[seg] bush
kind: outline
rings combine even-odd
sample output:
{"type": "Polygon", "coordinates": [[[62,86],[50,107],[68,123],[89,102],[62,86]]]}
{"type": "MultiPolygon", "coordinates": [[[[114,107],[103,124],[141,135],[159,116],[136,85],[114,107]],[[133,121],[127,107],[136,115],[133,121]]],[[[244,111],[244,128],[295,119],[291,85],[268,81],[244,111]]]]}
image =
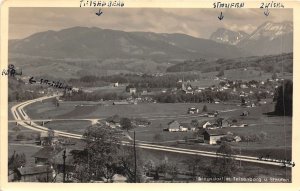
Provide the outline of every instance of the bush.
{"type": "Polygon", "coordinates": [[[27,137],[22,133],[20,133],[16,136],[17,140],[23,140],[27,137]]]}
{"type": "Polygon", "coordinates": [[[208,110],[207,106],[205,105],[204,104],[202,111],[203,112],[207,112],[208,110]]]}

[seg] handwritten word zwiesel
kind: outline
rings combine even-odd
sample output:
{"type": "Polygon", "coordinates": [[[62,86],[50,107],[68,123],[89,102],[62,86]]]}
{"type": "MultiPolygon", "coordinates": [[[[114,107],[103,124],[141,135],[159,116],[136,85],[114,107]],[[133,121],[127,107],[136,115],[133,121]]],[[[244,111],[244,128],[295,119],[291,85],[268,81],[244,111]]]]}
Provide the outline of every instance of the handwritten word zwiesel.
{"type": "Polygon", "coordinates": [[[45,84],[56,88],[63,89],[71,91],[72,90],[72,86],[64,85],[59,81],[52,81],[52,82],[46,79],[40,79],[40,82],[38,82],[33,78],[35,77],[31,77],[29,80],[29,83],[32,84],[36,83],[45,84]]]}
{"type": "Polygon", "coordinates": [[[226,3],[218,2],[214,2],[213,5],[214,7],[212,8],[240,8],[244,7],[245,3],[244,5],[244,2],[232,3],[226,3]]]}
{"type": "Polygon", "coordinates": [[[273,2],[261,2],[260,4],[261,6],[259,7],[263,9],[264,8],[284,8],[284,6],[281,2],[277,2],[271,1],[273,2]]]}

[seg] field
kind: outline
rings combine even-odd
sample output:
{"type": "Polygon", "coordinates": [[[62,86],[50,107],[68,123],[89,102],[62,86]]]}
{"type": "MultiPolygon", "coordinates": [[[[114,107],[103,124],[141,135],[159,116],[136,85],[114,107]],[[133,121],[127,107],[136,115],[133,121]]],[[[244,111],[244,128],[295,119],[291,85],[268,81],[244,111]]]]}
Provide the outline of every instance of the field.
{"type": "MultiPolygon", "coordinates": [[[[28,115],[33,119],[70,119],[97,118],[104,119],[113,115],[117,114],[122,117],[139,118],[143,118],[151,121],[151,125],[144,127],[138,127],[134,129],[137,141],[148,142],[161,145],[210,151],[216,151],[220,145],[209,145],[202,143],[195,143],[184,140],[195,138],[195,132],[166,132],[162,129],[167,127],[167,123],[175,119],[181,122],[189,122],[193,119],[197,119],[202,121],[213,120],[212,118],[202,117],[198,115],[191,115],[186,113],[189,107],[196,107],[201,110],[204,104],[184,103],[167,104],[153,103],[130,105],[114,105],[110,102],[101,103],[97,102],[60,102],[60,107],[55,107],[51,100],[47,100],[42,103],[35,103],[25,108],[28,115]]],[[[207,104],[209,111],[219,111],[222,118],[235,119],[242,123],[246,123],[250,126],[244,127],[237,127],[223,128],[223,131],[232,133],[241,136],[257,134],[265,131],[266,137],[264,140],[255,142],[248,142],[230,143],[237,154],[256,156],[256,157],[270,155],[271,158],[280,159],[291,159],[292,118],[276,116],[272,117],[263,114],[274,110],[274,102],[253,108],[244,108],[231,103],[223,104],[207,104]],[[249,111],[251,115],[243,117],[239,115],[245,110],[249,111]]],[[[284,177],[290,179],[290,170],[279,167],[242,162],[242,166],[235,175],[235,177],[268,177],[280,178],[284,177]]],[[[190,155],[150,150],[139,150],[141,160],[144,163],[151,160],[158,164],[165,160],[175,164],[180,168],[183,173],[187,171],[187,166],[186,161],[191,157],[190,155]]],[[[10,140],[9,153],[12,154],[14,149],[18,152],[24,152],[29,159],[29,164],[33,164],[31,156],[38,148],[29,145],[33,145],[33,141],[21,142],[13,139],[21,132],[28,137],[34,137],[35,132],[20,127],[21,131],[16,131],[15,124],[10,123],[9,128],[10,140]]],[[[90,121],[73,121],[54,121],[46,124],[44,126],[57,130],[82,134],[86,128],[90,125],[90,121]]],[[[210,165],[213,160],[213,158],[201,157],[205,164],[200,174],[204,175],[205,171],[205,167],[210,165]]],[[[179,181],[185,181],[187,180],[185,175],[180,175],[179,181]]],[[[133,138],[133,129],[128,133],[133,138]]]]}
{"type": "MultiPolygon", "coordinates": [[[[110,101],[103,104],[96,102],[61,102],[60,107],[55,107],[50,100],[43,103],[35,103],[24,109],[32,119],[53,119],[58,118],[68,119],[95,118],[104,119],[116,114],[121,117],[138,118],[143,118],[151,121],[151,125],[144,127],[138,127],[133,130],[136,132],[136,139],[141,141],[187,148],[206,150],[215,150],[219,147],[216,145],[178,143],[179,140],[191,139],[195,138],[194,132],[166,132],[162,130],[167,127],[168,122],[176,119],[180,122],[189,122],[193,119],[197,119],[202,121],[213,120],[212,118],[202,117],[185,113],[189,107],[196,107],[202,109],[204,104],[185,103],[165,104],[158,103],[130,105],[112,105],[110,101]]],[[[244,154],[256,156],[261,155],[269,155],[275,158],[291,158],[292,117],[283,117],[277,116],[271,117],[263,114],[274,110],[274,103],[270,103],[264,105],[252,108],[244,108],[231,104],[206,104],[210,111],[218,110],[221,113],[219,117],[238,120],[239,122],[250,125],[246,127],[235,127],[223,128],[223,131],[232,133],[239,136],[256,135],[263,133],[267,135],[263,141],[249,142],[231,143],[235,150],[244,154]],[[249,116],[244,117],[239,115],[246,110],[250,112],[249,116]]],[[[87,121],[56,121],[47,123],[46,126],[58,130],[82,134],[86,128],[91,124],[87,121]]],[[[130,131],[128,135],[133,136],[133,131],[130,131]]]]}

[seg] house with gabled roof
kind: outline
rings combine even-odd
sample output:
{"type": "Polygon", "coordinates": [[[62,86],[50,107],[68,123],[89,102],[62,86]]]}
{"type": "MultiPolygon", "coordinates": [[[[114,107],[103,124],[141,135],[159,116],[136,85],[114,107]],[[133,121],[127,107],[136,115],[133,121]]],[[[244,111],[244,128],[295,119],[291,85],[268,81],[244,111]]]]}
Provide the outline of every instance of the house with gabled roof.
{"type": "Polygon", "coordinates": [[[176,132],[180,130],[180,123],[178,121],[174,120],[172,120],[172,121],[168,123],[168,131],[172,132],[176,132]]]}
{"type": "Polygon", "coordinates": [[[202,134],[204,138],[204,142],[208,144],[217,144],[217,143],[221,138],[226,136],[227,134],[222,131],[218,130],[205,130],[202,134]]]}
{"type": "Polygon", "coordinates": [[[43,165],[43,166],[25,167],[21,167],[16,170],[16,174],[14,180],[14,181],[27,182],[48,182],[52,181],[53,177],[53,169],[48,165],[43,165]]]}
{"type": "Polygon", "coordinates": [[[202,121],[204,122],[200,122],[199,127],[201,127],[205,129],[209,126],[212,125],[209,121],[202,121]]]}
{"type": "Polygon", "coordinates": [[[31,156],[35,158],[35,164],[38,165],[48,165],[53,157],[59,153],[64,149],[60,147],[55,147],[47,146],[42,148],[31,156]]]}

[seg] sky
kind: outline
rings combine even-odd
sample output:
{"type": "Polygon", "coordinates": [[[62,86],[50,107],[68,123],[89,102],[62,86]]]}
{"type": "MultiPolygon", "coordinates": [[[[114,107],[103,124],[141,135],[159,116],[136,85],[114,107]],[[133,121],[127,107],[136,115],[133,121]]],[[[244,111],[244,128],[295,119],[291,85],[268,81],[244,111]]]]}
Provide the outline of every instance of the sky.
{"type": "Polygon", "coordinates": [[[107,8],[101,9],[103,13],[100,17],[95,14],[100,9],[92,8],[33,8],[15,7],[9,9],[9,39],[23,39],[35,33],[50,30],[57,31],[63,29],[77,26],[90,27],[97,27],[105,29],[112,29],[126,31],[141,31],[161,33],[182,33],[201,38],[209,38],[211,34],[219,28],[224,28],[236,31],[243,31],[249,34],[255,30],[260,25],[268,21],[274,22],[293,21],[292,9],[270,9],[270,15],[266,17],[263,9],[206,9],[202,8],[176,9],[172,8],[168,9],[150,8],[119,8],[109,9],[107,8]],[[217,18],[222,10],[225,19],[221,21],[217,18]]]}

